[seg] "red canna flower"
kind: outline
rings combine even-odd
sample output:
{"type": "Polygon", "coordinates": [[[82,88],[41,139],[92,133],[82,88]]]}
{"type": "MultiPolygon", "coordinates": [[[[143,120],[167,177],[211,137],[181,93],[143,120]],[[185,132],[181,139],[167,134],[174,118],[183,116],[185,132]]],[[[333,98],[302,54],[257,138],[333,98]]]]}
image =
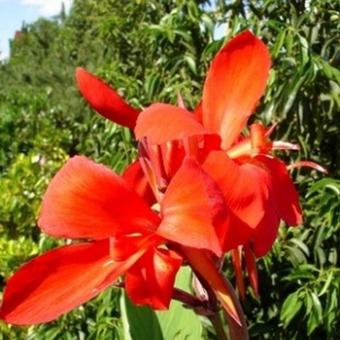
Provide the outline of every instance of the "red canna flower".
{"type": "Polygon", "coordinates": [[[272,150],[298,150],[297,145],[281,141],[270,142],[269,138],[275,126],[267,130],[260,124],[251,124],[249,137],[242,137],[241,132],[257,103],[264,91],[271,62],[269,53],[262,41],[246,31],[231,40],[215,57],[208,72],[203,91],[203,97],[193,114],[185,109],[183,99],[179,96],[179,107],[163,104],[155,104],[140,113],[130,107],[106,84],[83,69],[77,69],[77,81],[81,92],[93,108],[115,122],[133,128],[139,115],[135,133],[140,142],[140,157],[127,172],[148,202],[153,203],[162,199],[162,195],[169,182],[179,168],[186,154],[196,158],[202,165],[204,170],[216,181],[223,192],[227,207],[228,217],[223,226],[216,229],[223,251],[233,249],[232,256],[240,293],[244,292],[241,268],[244,260],[254,292],[258,292],[258,287],[255,257],[265,255],[269,250],[276,237],[280,219],[291,225],[302,224],[302,215],[297,193],[286,169],[307,166],[325,172],[323,168],[312,162],[301,161],[286,167],[283,162],[271,155],[272,150]],[[283,188],[286,195],[282,196],[283,188]]]}
{"type": "MultiPolygon", "coordinates": [[[[0,316],[6,322],[14,324],[33,324],[51,321],[90,299],[115,282],[121,275],[125,274],[125,288],[131,299],[137,304],[146,304],[155,309],[167,309],[172,296],[175,275],[182,262],[182,257],[172,249],[184,246],[213,252],[220,257],[221,249],[215,230],[215,220],[224,215],[224,204],[223,197],[216,185],[192,159],[185,159],[183,163],[167,187],[159,207],[159,211],[151,209],[146,201],[131,188],[139,168],[138,162],[130,167],[122,178],[107,168],[82,157],[74,157],[68,161],[52,180],[44,197],[38,224],[43,231],[52,236],[79,240],[79,242],[54,249],[32,260],[23,266],[8,281],[4,293],[0,316]],[[129,184],[123,177],[133,179],[129,184]]],[[[146,191],[139,187],[141,193],[146,191]]],[[[215,271],[208,268],[207,272],[215,271]]]]}
{"type": "Polygon", "coordinates": [[[270,154],[275,149],[298,149],[296,145],[280,141],[269,142],[269,136],[273,129],[266,130],[261,124],[253,124],[250,128],[250,137],[243,137],[241,133],[256,105],[264,92],[271,63],[270,56],[266,45],[249,31],[245,31],[234,38],[219,51],[212,62],[204,84],[202,101],[193,113],[181,108],[164,104],[154,104],[139,114],[135,130],[136,138],[141,140],[146,137],[150,144],[163,144],[175,140],[191,145],[189,152],[201,162],[204,170],[216,181],[224,194],[225,201],[234,215],[232,225],[222,246],[225,251],[250,242],[256,256],[261,256],[267,253],[275,240],[280,219],[291,225],[302,224],[302,215],[298,195],[284,163],[270,154]],[[203,144],[202,138],[220,139],[220,146],[203,144]],[[198,154],[203,145],[205,149],[203,157],[198,154]]]}

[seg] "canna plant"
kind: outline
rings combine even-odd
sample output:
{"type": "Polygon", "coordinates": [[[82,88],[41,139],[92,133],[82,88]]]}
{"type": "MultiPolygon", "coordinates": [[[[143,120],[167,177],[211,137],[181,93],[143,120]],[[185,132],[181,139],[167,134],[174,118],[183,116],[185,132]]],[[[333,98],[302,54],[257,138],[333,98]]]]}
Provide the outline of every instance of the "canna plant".
{"type": "Polygon", "coordinates": [[[80,91],[91,106],[106,118],[134,130],[139,150],[138,158],[119,176],[107,168],[80,156],[71,158],[52,180],[43,199],[38,225],[48,235],[78,241],[45,253],[24,265],[8,280],[0,312],[1,318],[11,324],[25,325],[48,322],[73,309],[96,295],[111,284],[124,287],[132,302],[159,310],[167,309],[172,298],[178,299],[198,313],[210,317],[220,339],[227,336],[218,319],[219,305],[225,311],[231,339],[248,339],[247,326],[235,292],[221,270],[225,253],[231,252],[240,296],[244,297],[242,274],[242,250],[245,254],[245,263],[254,292],[258,293],[256,258],[265,255],[271,248],[276,237],[280,219],[291,225],[302,224],[302,213],[297,192],[288,172],[289,168],[308,166],[324,172],[322,166],[305,160],[288,166],[272,154],[277,150],[298,150],[297,145],[282,141],[270,141],[269,137],[275,127],[266,128],[260,123],[251,124],[248,136],[243,130],[265,89],[271,62],[267,46],[249,31],[245,31],[234,38],[219,51],[212,62],[204,84],[202,99],[193,113],[186,109],[183,99],[179,95],[178,106],[156,103],[140,112],[132,107],[103,81],[81,68],[77,69],[76,77],[80,91]],[[205,291],[204,298],[200,295],[180,294],[174,287],[175,276],[181,265],[189,265],[196,278],[196,291],[205,291]]]}

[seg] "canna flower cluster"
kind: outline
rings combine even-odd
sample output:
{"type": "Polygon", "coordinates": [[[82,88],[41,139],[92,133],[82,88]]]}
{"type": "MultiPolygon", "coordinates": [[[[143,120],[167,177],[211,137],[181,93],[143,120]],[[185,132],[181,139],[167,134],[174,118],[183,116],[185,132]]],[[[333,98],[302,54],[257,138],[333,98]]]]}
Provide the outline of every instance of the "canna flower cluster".
{"type": "MultiPolygon", "coordinates": [[[[282,141],[271,141],[270,136],[274,127],[265,128],[261,123],[250,124],[248,136],[242,133],[265,89],[271,62],[267,46],[249,31],[245,31],[234,38],[219,51],[212,62],[204,83],[202,99],[193,113],[186,109],[180,97],[178,106],[156,103],[141,111],[134,109],[110,87],[98,78],[81,68],[77,69],[76,78],[80,91],[91,107],[110,120],[133,130],[138,143],[139,155],[135,162],[128,166],[121,176],[106,167],[81,156],[72,157],[53,178],[43,198],[38,224],[42,231],[54,237],[71,239],[75,242],[49,251],[25,264],[8,280],[4,293],[0,314],[2,319],[11,324],[26,325],[48,322],[84,303],[111,285],[119,283],[136,305],[147,305],[156,310],[167,309],[174,294],[174,282],[177,271],[184,264],[189,264],[203,287],[214,295],[232,320],[238,324],[242,323],[240,313],[233,291],[220,270],[224,254],[231,252],[240,295],[245,296],[242,269],[244,260],[253,290],[258,293],[258,285],[255,260],[269,251],[277,235],[279,223],[283,219],[289,226],[302,224],[302,214],[297,192],[285,164],[272,153],[276,150],[298,150],[297,145],[282,141]]],[[[324,171],[319,165],[304,161],[290,167],[308,166],[324,171]]]]}

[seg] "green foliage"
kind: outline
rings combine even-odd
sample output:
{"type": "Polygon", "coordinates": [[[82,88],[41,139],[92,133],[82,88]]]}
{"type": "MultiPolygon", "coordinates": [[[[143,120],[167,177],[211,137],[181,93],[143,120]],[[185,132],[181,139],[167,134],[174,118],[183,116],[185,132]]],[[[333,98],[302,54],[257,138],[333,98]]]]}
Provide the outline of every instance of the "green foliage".
{"type": "MultiPolygon", "coordinates": [[[[261,299],[257,301],[249,295],[244,303],[252,339],[336,339],[340,337],[340,276],[339,272],[340,226],[340,133],[340,76],[339,69],[340,9],[337,1],[327,0],[297,1],[214,1],[209,5],[207,1],[163,0],[159,1],[75,0],[71,12],[51,20],[43,19],[22,28],[22,33],[11,42],[11,58],[0,65],[0,272],[2,279],[7,278],[21,263],[56,245],[56,241],[41,235],[35,223],[42,195],[51,177],[69,156],[80,153],[120,171],[136,156],[135,143],[129,131],[115,125],[92,112],[80,97],[74,85],[74,71],[77,66],[83,66],[106,80],[135,107],[142,108],[156,101],[175,103],[180,91],[188,108],[194,108],[200,97],[205,73],[211,59],[223,43],[223,39],[213,39],[217,27],[224,22],[227,39],[244,29],[250,28],[267,42],[273,58],[273,65],[267,90],[253,119],[262,119],[267,125],[276,120],[280,124],[273,138],[289,140],[301,144],[303,150],[290,156],[283,154],[288,163],[303,159],[313,159],[328,168],[330,174],[325,179],[313,171],[301,170],[293,174],[300,189],[305,216],[303,227],[288,229],[282,225],[279,239],[269,255],[258,261],[261,299]]],[[[50,324],[26,328],[16,328],[0,323],[0,335],[6,339],[124,339],[124,328],[120,319],[118,290],[112,288],[82,307],[50,324]]],[[[196,315],[182,316],[188,312],[177,304],[169,314],[179,316],[178,329],[183,330],[182,322],[195,323],[196,337],[215,337],[199,327],[196,315]]],[[[165,340],[174,336],[164,332],[166,321],[157,315],[158,326],[165,340]]],[[[138,324],[130,322],[130,327],[138,324]]]]}

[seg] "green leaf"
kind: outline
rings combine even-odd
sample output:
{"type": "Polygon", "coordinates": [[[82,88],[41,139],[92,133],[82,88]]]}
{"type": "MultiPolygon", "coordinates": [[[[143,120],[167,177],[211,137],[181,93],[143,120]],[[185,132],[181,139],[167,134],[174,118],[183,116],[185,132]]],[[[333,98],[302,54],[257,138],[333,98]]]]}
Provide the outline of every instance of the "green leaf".
{"type": "Polygon", "coordinates": [[[312,312],[309,316],[307,323],[307,327],[308,335],[311,335],[315,329],[318,325],[316,314],[315,312],[312,312]]]}
{"type": "Polygon", "coordinates": [[[320,301],[315,292],[308,291],[306,294],[307,300],[307,315],[309,315],[307,322],[307,331],[308,335],[312,334],[317,327],[321,324],[322,320],[322,309],[320,301]]]}
{"type": "Polygon", "coordinates": [[[308,196],[309,196],[313,193],[325,187],[326,187],[334,191],[334,193],[340,196],[340,181],[337,180],[332,178],[324,178],[314,183],[311,187],[308,192],[308,196]]]}
{"type": "Polygon", "coordinates": [[[192,56],[187,55],[183,57],[185,58],[184,59],[188,65],[191,71],[195,74],[197,74],[197,70],[195,61],[192,56]]]}
{"type": "Polygon", "coordinates": [[[286,31],[284,30],[282,30],[277,37],[274,45],[271,52],[274,59],[278,56],[282,46],[283,46],[286,35],[286,31]]]}
{"type": "Polygon", "coordinates": [[[333,271],[330,271],[330,274],[328,275],[324,285],[322,289],[319,293],[318,296],[321,296],[327,292],[333,278],[333,271]]]}
{"type": "Polygon", "coordinates": [[[164,340],[158,319],[155,312],[151,309],[147,307],[140,307],[136,306],[132,303],[124,292],[121,296],[120,304],[124,331],[124,339],[127,340],[164,340]]]}
{"type": "Polygon", "coordinates": [[[296,245],[308,256],[309,256],[309,250],[305,243],[300,240],[296,238],[292,238],[290,241],[296,245]]]}
{"type": "Polygon", "coordinates": [[[311,296],[313,301],[313,309],[315,310],[318,323],[319,325],[322,321],[322,317],[323,313],[322,312],[322,308],[321,303],[316,293],[315,292],[311,292],[311,296]]]}
{"type": "Polygon", "coordinates": [[[287,326],[298,312],[302,306],[302,302],[299,296],[299,291],[293,293],[291,293],[285,300],[281,309],[280,317],[281,321],[283,321],[284,325],[287,326]]]}
{"type": "Polygon", "coordinates": [[[295,281],[299,279],[300,280],[314,280],[316,275],[317,273],[318,275],[318,270],[314,266],[305,264],[303,264],[298,267],[293,269],[293,271],[282,280],[287,281],[295,281]]]}

